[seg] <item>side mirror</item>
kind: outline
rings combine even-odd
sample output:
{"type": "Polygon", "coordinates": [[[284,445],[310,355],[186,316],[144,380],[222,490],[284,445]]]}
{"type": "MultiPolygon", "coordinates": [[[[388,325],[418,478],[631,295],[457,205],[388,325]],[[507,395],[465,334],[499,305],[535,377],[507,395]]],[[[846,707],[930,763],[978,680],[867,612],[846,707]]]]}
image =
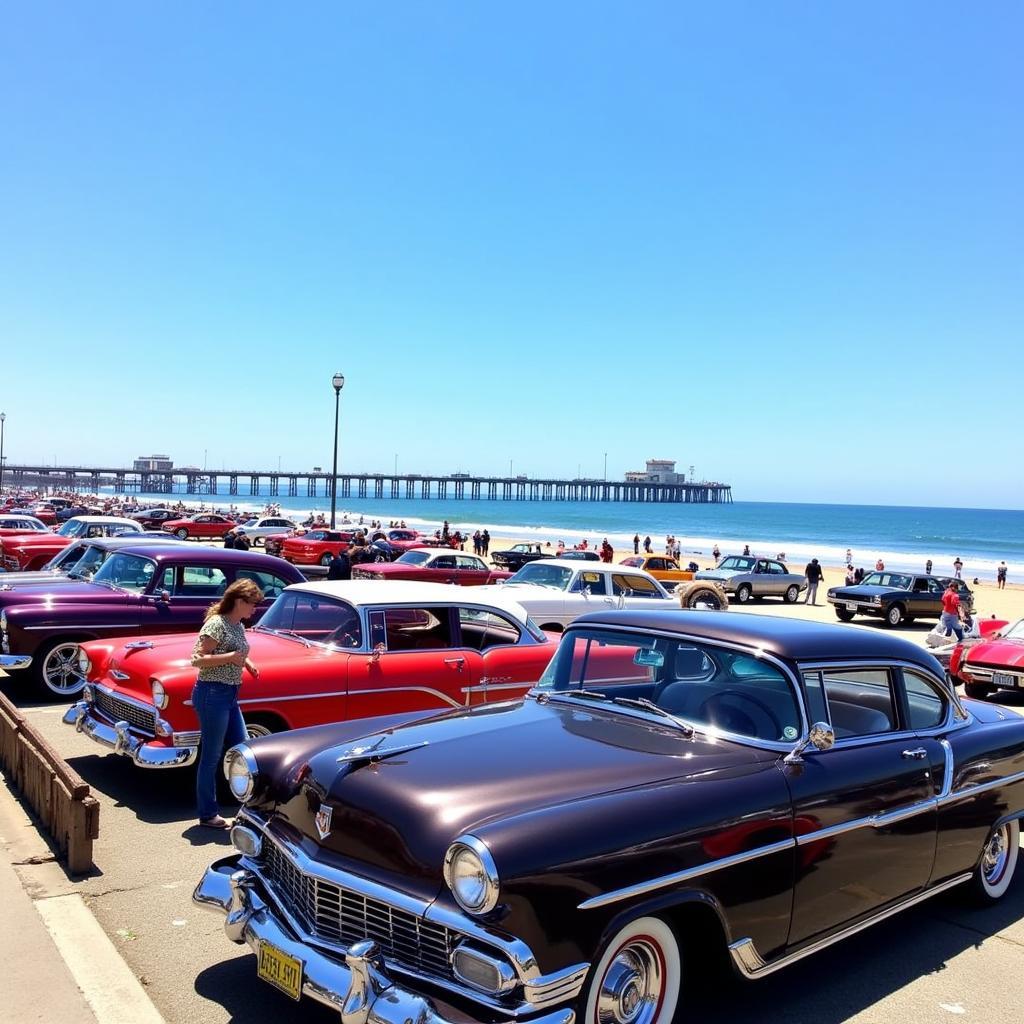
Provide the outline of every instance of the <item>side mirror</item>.
{"type": "Polygon", "coordinates": [[[783,759],[785,764],[798,764],[803,762],[802,754],[809,747],[813,747],[819,751],[825,751],[831,748],[835,742],[835,734],[832,726],[826,722],[817,722],[811,726],[808,736],[799,742],[789,754],[783,759]]]}
{"type": "Polygon", "coordinates": [[[158,602],[162,604],[169,604],[170,600],[170,594],[168,590],[164,589],[158,593],[157,598],[158,602]]]}

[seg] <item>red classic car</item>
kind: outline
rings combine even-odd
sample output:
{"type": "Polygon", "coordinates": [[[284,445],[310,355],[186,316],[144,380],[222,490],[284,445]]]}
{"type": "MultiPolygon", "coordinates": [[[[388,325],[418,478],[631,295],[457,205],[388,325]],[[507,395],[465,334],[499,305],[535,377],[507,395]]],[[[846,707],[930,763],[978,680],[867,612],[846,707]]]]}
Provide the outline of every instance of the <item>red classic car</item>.
{"type": "Polygon", "coordinates": [[[482,558],[476,555],[453,551],[449,548],[428,548],[424,547],[406,552],[393,562],[359,564],[352,569],[352,579],[375,579],[423,581],[474,586],[495,583],[512,575],[508,572],[492,570],[482,558]]]}
{"type": "Polygon", "coordinates": [[[172,519],[163,522],[160,527],[164,531],[172,533],[183,540],[192,538],[205,539],[222,539],[236,524],[234,520],[217,513],[203,513],[188,518],[172,519]]]}
{"type": "MultiPolygon", "coordinates": [[[[239,700],[251,736],[312,725],[405,712],[450,710],[520,696],[540,678],[555,648],[555,638],[540,631],[516,602],[500,594],[478,602],[471,591],[437,584],[342,581],[288,586],[249,634],[251,658],[261,672],[256,680],[246,674],[239,700]]],[[[175,767],[195,761],[200,729],[190,700],[196,672],[189,664],[195,638],[154,636],[130,642],[100,640],[81,645],[81,670],[89,678],[81,701],[68,710],[63,721],[142,767],[175,767]]]]}
{"type": "Polygon", "coordinates": [[[43,522],[34,516],[27,513],[22,514],[12,513],[1,513],[0,518],[0,538],[17,536],[21,534],[44,533],[49,534],[50,530],[43,522]]]}
{"type": "Polygon", "coordinates": [[[141,525],[130,519],[111,516],[80,516],[67,520],[58,531],[23,533],[7,539],[0,538],[0,567],[8,571],[30,571],[43,568],[52,558],[76,539],[116,536],[127,533],[142,533],[141,525]]]}
{"type": "Polygon", "coordinates": [[[971,697],[982,698],[999,689],[1016,690],[1024,689],[1024,618],[1011,623],[983,620],[978,621],[983,636],[973,639],[966,639],[955,646],[950,656],[949,671],[951,677],[964,684],[966,694],[971,697]]]}
{"type": "Polygon", "coordinates": [[[368,537],[371,542],[382,538],[394,550],[402,552],[421,548],[426,546],[424,539],[418,531],[407,528],[393,528],[386,530],[379,529],[371,532],[368,537]]]}
{"type": "Polygon", "coordinates": [[[129,517],[138,522],[147,530],[161,529],[165,523],[182,519],[181,513],[168,508],[150,508],[131,513],[129,517]]]}
{"type": "MultiPolygon", "coordinates": [[[[316,528],[308,531],[301,535],[289,536],[284,539],[279,552],[279,556],[296,565],[328,564],[336,554],[349,548],[355,537],[355,532],[316,528]]],[[[269,536],[268,541],[276,538],[269,536]]]]}
{"type": "Polygon", "coordinates": [[[32,515],[48,526],[52,526],[57,524],[57,514],[55,508],[47,504],[41,504],[35,506],[30,510],[32,515]]]}

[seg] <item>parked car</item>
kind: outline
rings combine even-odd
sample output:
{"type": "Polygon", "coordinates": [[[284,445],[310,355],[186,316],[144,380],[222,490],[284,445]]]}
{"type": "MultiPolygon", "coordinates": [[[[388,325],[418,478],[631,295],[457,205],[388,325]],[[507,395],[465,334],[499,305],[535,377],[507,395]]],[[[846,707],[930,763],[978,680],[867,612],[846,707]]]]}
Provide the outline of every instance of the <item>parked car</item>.
{"type": "MultiPolygon", "coordinates": [[[[530,621],[525,611],[503,594],[479,601],[475,593],[438,584],[341,581],[293,586],[283,592],[249,636],[253,659],[260,667],[259,679],[244,678],[240,704],[251,736],[324,723],[410,711],[433,712],[522,696],[540,677],[554,651],[556,644],[530,621]]],[[[196,675],[189,663],[194,637],[153,637],[129,643],[102,640],[82,645],[81,667],[90,681],[80,702],[69,709],[63,720],[104,746],[144,767],[175,767],[193,762],[198,751],[199,725],[190,698],[196,675]]]]}
{"type": "Polygon", "coordinates": [[[285,586],[305,579],[296,568],[262,554],[211,547],[141,541],[118,550],[99,567],[90,582],[68,581],[50,586],[0,592],[0,668],[5,668],[4,656],[30,657],[30,684],[36,695],[50,699],[76,696],[84,682],[78,663],[79,643],[98,638],[198,631],[208,607],[235,578],[252,578],[266,595],[256,620],[285,586]]]}
{"type": "Polygon", "coordinates": [[[382,539],[389,545],[391,549],[400,553],[421,548],[427,545],[419,531],[407,528],[392,528],[385,530],[375,530],[370,532],[368,538],[371,542],[382,539]]]}
{"type": "Polygon", "coordinates": [[[668,589],[673,589],[678,583],[693,580],[695,571],[681,568],[677,560],[669,556],[648,554],[637,554],[621,560],[620,564],[644,570],[660,582],[668,589]]]}
{"type": "Polygon", "coordinates": [[[678,602],[654,578],[639,570],[608,564],[556,559],[529,562],[505,581],[488,587],[499,587],[523,606],[542,629],[560,631],[579,615],[599,607],[625,607],[667,611],[679,609],[678,602]]]}
{"type": "MultiPolygon", "coordinates": [[[[909,623],[916,618],[938,619],[942,612],[942,596],[950,581],[949,577],[938,577],[919,574],[888,571],[869,573],[859,585],[830,588],[827,593],[827,601],[834,606],[837,618],[844,622],[850,621],[858,614],[883,618],[889,626],[896,626],[905,621],[909,623]]],[[[962,580],[955,580],[960,601],[969,608],[973,608],[973,594],[962,580]]]]}
{"type": "Polygon", "coordinates": [[[98,537],[87,540],[77,540],[64,548],[40,570],[6,573],[0,576],[0,592],[4,592],[38,586],[50,587],[56,582],[67,580],[88,580],[112,552],[123,547],[153,541],[162,544],[181,544],[173,535],[145,531],[110,537],[98,537]]]}
{"type": "Polygon", "coordinates": [[[791,572],[784,563],[776,559],[740,555],[724,557],[715,568],[698,571],[693,578],[700,580],[712,580],[718,582],[730,596],[734,596],[738,603],[743,604],[754,598],[781,597],[785,603],[795,603],[808,584],[805,575],[791,572]]]}
{"type": "Polygon", "coordinates": [[[174,534],[180,539],[184,540],[193,538],[200,539],[221,539],[237,525],[234,520],[218,513],[202,513],[187,518],[171,519],[166,521],[161,525],[161,529],[174,534]]]}
{"type": "Polygon", "coordinates": [[[47,503],[44,503],[35,505],[29,510],[31,515],[38,519],[48,526],[53,526],[57,524],[57,516],[56,509],[47,503]]]}
{"type": "Polygon", "coordinates": [[[480,556],[454,551],[449,548],[429,548],[423,547],[406,552],[393,562],[369,563],[360,564],[352,568],[352,579],[415,580],[429,582],[437,582],[467,586],[480,586],[510,577],[510,573],[493,570],[480,556]]]}
{"type": "Polygon", "coordinates": [[[264,516],[260,517],[254,517],[237,525],[243,529],[254,545],[258,545],[269,537],[288,531],[296,529],[297,525],[294,521],[280,516],[264,516]]]}
{"type": "Polygon", "coordinates": [[[342,531],[318,528],[299,534],[285,537],[279,551],[280,557],[294,564],[301,565],[311,565],[318,564],[326,566],[338,552],[347,550],[353,543],[355,536],[354,531],[342,531]]]}
{"type": "Polygon", "coordinates": [[[582,617],[569,628],[543,678],[524,701],[444,714],[425,721],[397,714],[374,722],[349,722],[253,740],[229,750],[224,771],[243,807],[231,832],[235,852],[212,863],[194,892],[196,904],[223,915],[227,938],[257,950],[256,974],[297,999],[304,995],[376,1023],[506,1021],[668,1024],[688,1006],[682,967],[691,953],[720,951],[743,978],[758,979],[943,891],[967,884],[984,904],[1007,895],[1019,860],[1019,819],[1024,812],[1024,719],[995,707],[959,700],[928,653],[889,635],[812,622],[723,614],[608,611],[582,617]]]}
{"type": "Polygon", "coordinates": [[[950,655],[949,670],[950,676],[962,683],[969,697],[981,698],[1000,690],[1024,691],[1024,618],[1011,623],[1004,623],[984,636],[985,625],[991,625],[989,620],[978,621],[983,633],[979,639],[965,640],[954,647],[950,655]]]}
{"type": "Polygon", "coordinates": [[[591,561],[601,561],[599,552],[594,550],[570,549],[566,549],[554,556],[559,559],[591,561]]]}
{"type": "Polygon", "coordinates": [[[11,537],[21,534],[40,533],[51,533],[50,529],[39,519],[28,514],[4,513],[0,515],[0,538],[11,537]]]}
{"type": "Polygon", "coordinates": [[[140,524],[127,518],[110,516],[80,516],[67,521],[55,532],[50,531],[21,534],[7,539],[0,537],[0,563],[7,571],[24,571],[40,569],[60,551],[77,539],[115,536],[128,533],[140,534],[142,530],[140,524]]]}
{"type": "Polygon", "coordinates": [[[182,512],[167,508],[150,508],[131,513],[129,517],[137,521],[146,529],[161,529],[165,523],[182,519],[182,512]]]}
{"type": "Polygon", "coordinates": [[[516,572],[524,565],[536,560],[550,558],[552,554],[542,552],[536,543],[516,543],[510,548],[504,550],[490,552],[489,556],[493,564],[505,570],[516,572]]]}

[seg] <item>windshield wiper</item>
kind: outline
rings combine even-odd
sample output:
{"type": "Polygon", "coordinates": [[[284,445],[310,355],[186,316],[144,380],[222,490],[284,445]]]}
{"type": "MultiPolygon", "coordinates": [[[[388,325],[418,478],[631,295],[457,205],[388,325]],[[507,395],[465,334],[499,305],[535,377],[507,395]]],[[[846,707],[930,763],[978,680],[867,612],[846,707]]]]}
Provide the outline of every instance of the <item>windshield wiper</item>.
{"type": "Polygon", "coordinates": [[[292,630],[279,629],[258,625],[257,624],[256,629],[268,631],[279,635],[293,638],[301,642],[307,647],[312,647],[311,643],[307,638],[292,630]]]}
{"type": "Polygon", "coordinates": [[[639,708],[669,720],[682,729],[687,736],[692,736],[695,730],[691,724],[668,712],[649,699],[642,698],[613,697],[613,702],[617,704],[639,708]]]}
{"type": "Polygon", "coordinates": [[[609,703],[611,699],[605,694],[598,692],[579,689],[555,691],[550,696],[560,696],[577,697],[583,699],[609,703]]]}

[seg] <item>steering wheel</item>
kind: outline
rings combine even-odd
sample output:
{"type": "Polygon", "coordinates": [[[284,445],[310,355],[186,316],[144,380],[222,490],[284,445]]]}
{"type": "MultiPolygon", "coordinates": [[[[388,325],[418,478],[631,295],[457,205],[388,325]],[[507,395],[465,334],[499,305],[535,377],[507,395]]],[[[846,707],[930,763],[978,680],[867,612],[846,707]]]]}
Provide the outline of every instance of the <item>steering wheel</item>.
{"type": "Polygon", "coordinates": [[[721,726],[729,731],[757,738],[769,738],[780,739],[783,733],[783,727],[773,710],[761,699],[736,689],[726,689],[715,693],[708,698],[699,706],[697,714],[715,724],[721,726]],[[768,718],[774,730],[774,737],[762,737],[752,716],[738,708],[727,707],[716,713],[712,706],[727,696],[731,696],[754,706],[768,718]],[[706,708],[710,712],[705,714],[706,708]]]}
{"type": "Polygon", "coordinates": [[[331,633],[325,638],[326,643],[348,648],[357,647],[358,643],[355,637],[342,626],[331,633]]]}

